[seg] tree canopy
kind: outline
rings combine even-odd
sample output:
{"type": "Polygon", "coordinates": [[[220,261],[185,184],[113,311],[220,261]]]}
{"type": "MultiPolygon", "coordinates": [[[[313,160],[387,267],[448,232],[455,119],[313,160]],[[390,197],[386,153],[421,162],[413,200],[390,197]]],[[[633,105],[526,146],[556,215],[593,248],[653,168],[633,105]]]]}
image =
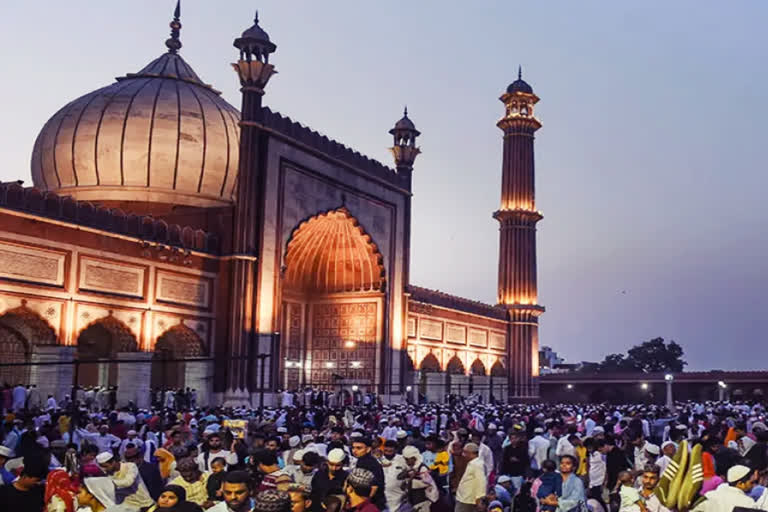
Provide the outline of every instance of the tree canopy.
{"type": "Polygon", "coordinates": [[[617,353],[608,355],[598,366],[597,371],[602,373],[607,372],[635,372],[639,373],[662,372],[681,372],[687,363],[683,359],[684,352],[681,346],[673,341],[665,342],[664,338],[658,337],[635,346],[629,349],[626,354],[617,353]]]}

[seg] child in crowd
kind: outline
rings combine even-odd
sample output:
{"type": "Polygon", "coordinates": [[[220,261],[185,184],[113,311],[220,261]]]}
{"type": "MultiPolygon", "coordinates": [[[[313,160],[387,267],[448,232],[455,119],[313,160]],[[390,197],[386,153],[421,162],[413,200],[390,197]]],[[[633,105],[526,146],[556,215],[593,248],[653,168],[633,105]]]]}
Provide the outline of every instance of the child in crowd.
{"type": "MultiPolygon", "coordinates": [[[[545,460],[542,464],[542,473],[538,479],[540,482],[536,491],[536,497],[540,500],[551,495],[560,496],[562,493],[562,478],[560,474],[555,471],[556,467],[555,462],[551,460],[545,460]]],[[[540,511],[554,512],[557,507],[550,505],[540,505],[540,511]]]]}
{"type": "Polygon", "coordinates": [[[619,475],[618,482],[620,486],[619,494],[620,500],[620,512],[647,512],[647,509],[643,500],[640,495],[638,489],[634,487],[634,479],[631,472],[627,471],[622,471],[619,475]]]}

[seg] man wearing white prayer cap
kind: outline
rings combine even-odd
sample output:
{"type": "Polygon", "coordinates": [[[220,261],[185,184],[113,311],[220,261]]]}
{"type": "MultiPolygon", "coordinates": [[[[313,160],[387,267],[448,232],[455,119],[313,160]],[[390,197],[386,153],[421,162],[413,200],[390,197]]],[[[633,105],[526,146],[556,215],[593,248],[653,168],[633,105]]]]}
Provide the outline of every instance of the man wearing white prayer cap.
{"type": "Polygon", "coordinates": [[[754,487],[756,482],[756,472],[748,467],[741,465],[734,465],[727,472],[727,482],[720,484],[715,490],[711,491],[706,494],[706,501],[703,505],[704,512],[732,512],[734,507],[753,508],[757,508],[756,502],[748,495],[754,487]]]}
{"type": "Polygon", "coordinates": [[[100,468],[114,484],[115,504],[135,507],[140,509],[154,505],[154,502],[150,496],[149,492],[140,475],[136,464],[129,462],[121,462],[115,459],[114,455],[110,452],[105,451],[98,454],[96,460],[100,468]]]}

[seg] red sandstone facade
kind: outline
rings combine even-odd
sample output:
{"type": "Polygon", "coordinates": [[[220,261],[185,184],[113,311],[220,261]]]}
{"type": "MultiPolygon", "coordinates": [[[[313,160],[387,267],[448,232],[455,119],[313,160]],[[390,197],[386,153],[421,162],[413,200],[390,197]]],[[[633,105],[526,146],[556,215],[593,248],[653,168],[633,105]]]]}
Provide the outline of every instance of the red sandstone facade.
{"type": "MultiPolygon", "coordinates": [[[[498,400],[536,397],[537,321],[535,229],[540,215],[534,208],[533,134],[540,126],[532,111],[537,98],[520,79],[502,97],[507,111],[498,126],[505,132],[501,208],[494,215],[501,223],[498,306],[492,306],[409,285],[411,183],[419,133],[406,113],[392,130],[394,169],[368,158],[261,105],[274,66],[269,60],[276,48],[257,21],[234,42],[241,55],[233,66],[243,89],[240,113],[226,102],[180,57],[180,24],[178,7],[165,53],[142,70],[68,104],[52,117],[39,135],[32,161],[33,188],[13,183],[0,184],[0,347],[9,362],[81,362],[76,380],[83,385],[119,385],[119,401],[145,402],[148,387],[197,388],[200,402],[253,403],[259,394],[273,400],[275,390],[305,386],[376,391],[396,401],[416,392],[437,401],[447,393],[475,392],[498,400]]],[[[36,382],[44,391],[63,396],[76,378],[70,364],[55,366],[0,366],[0,381],[36,382]]]]}

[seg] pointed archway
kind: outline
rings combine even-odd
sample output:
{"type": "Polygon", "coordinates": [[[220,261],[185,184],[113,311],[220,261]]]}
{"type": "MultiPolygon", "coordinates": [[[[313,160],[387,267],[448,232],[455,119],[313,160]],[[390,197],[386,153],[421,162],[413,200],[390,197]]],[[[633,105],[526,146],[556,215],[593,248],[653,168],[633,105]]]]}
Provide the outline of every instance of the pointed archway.
{"type": "Polygon", "coordinates": [[[376,383],[379,370],[378,353],[382,308],[380,299],[386,284],[383,257],[376,243],[345,206],[316,215],[302,222],[294,229],[286,246],[281,285],[282,302],[281,337],[279,373],[283,379],[277,386],[295,390],[302,383],[333,390],[342,383],[353,383],[368,386],[376,383]]]}
{"type": "MultiPolygon", "coordinates": [[[[3,363],[29,363],[35,346],[48,345],[56,345],[57,341],[54,329],[37,313],[28,308],[24,300],[22,306],[8,310],[0,316],[0,351],[3,363]]],[[[30,376],[30,366],[2,366],[0,370],[0,384],[16,385],[21,384],[29,384],[30,376]]]]}
{"type": "Polygon", "coordinates": [[[457,356],[453,356],[449,361],[447,365],[446,370],[448,374],[457,375],[464,375],[466,372],[463,364],[457,356]]]}
{"type": "Polygon", "coordinates": [[[425,373],[428,372],[440,372],[441,370],[440,364],[436,356],[431,352],[425,356],[420,365],[420,370],[425,373]]]}
{"type": "Polygon", "coordinates": [[[181,389],[187,387],[186,372],[186,363],[177,360],[181,359],[206,357],[207,352],[201,339],[196,332],[181,322],[167,330],[156,340],[152,363],[151,387],[163,389],[181,389]]]}
{"type": "Polygon", "coordinates": [[[131,352],[138,352],[139,348],[137,340],[130,328],[110,314],[106,317],[95,320],[81,331],[77,339],[77,359],[81,362],[78,377],[78,386],[116,386],[118,382],[118,365],[114,362],[108,364],[98,362],[104,359],[115,359],[118,353],[131,352]]]}
{"type": "Polygon", "coordinates": [[[475,359],[470,368],[471,375],[476,376],[486,376],[486,370],[485,366],[482,361],[478,358],[479,359],[475,359]]]}
{"type": "Polygon", "coordinates": [[[491,370],[491,375],[494,377],[505,377],[506,375],[506,370],[499,360],[498,360],[492,365],[491,370]]]}

